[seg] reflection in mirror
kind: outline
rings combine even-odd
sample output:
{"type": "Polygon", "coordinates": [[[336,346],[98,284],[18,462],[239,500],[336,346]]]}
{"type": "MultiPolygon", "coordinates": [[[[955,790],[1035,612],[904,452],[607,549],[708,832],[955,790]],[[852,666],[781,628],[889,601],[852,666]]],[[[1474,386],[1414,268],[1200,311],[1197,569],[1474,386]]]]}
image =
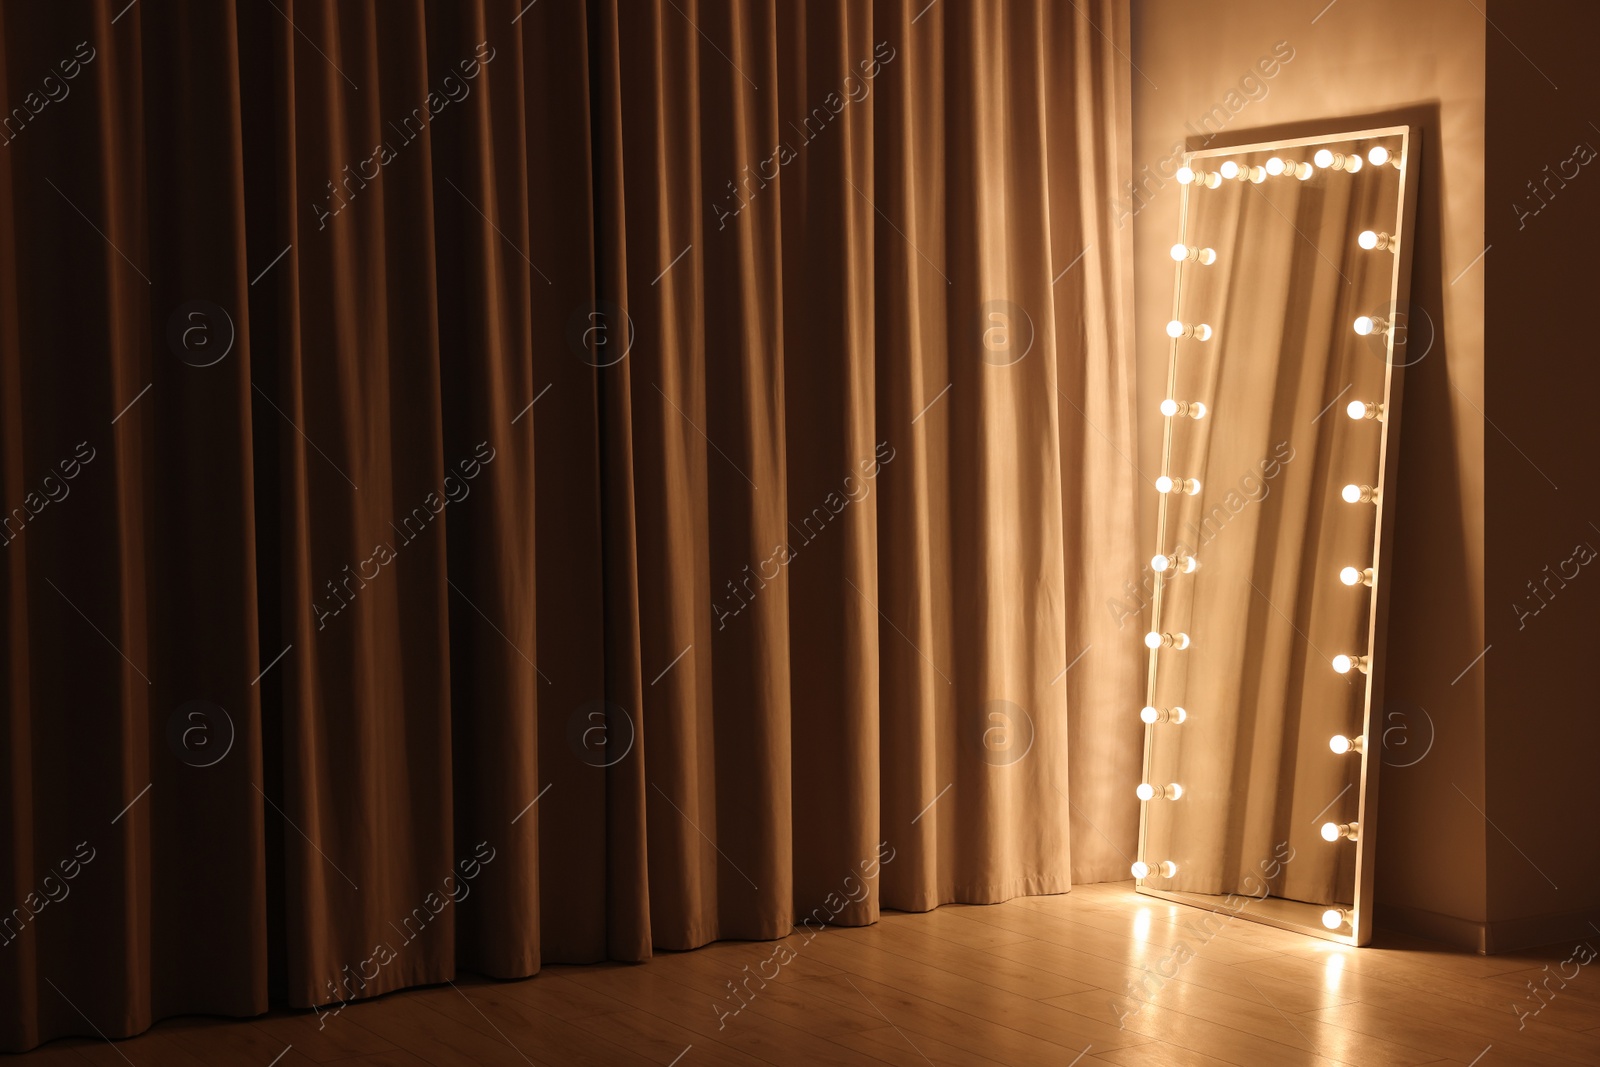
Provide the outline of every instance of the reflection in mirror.
{"type": "Polygon", "coordinates": [[[1370,742],[1373,695],[1381,692],[1387,531],[1392,519],[1401,371],[1405,359],[1414,131],[1396,128],[1190,153],[1177,177],[1185,185],[1170,319],[1168,392],[1160,407],[1164,458],[1151,569],[1155,574],[1149,649],[1140,853],[1133,870],[1141,891],[1351,943],[1369,939],[1378,746],[1370,742]]]}

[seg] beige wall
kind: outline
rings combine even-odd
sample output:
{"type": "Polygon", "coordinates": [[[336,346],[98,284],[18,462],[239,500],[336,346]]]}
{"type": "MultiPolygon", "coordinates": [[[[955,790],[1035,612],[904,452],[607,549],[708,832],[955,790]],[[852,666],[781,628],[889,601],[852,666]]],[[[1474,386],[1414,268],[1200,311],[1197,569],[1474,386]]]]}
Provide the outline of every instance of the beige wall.
{"type": "MultiPolygon", "coordinates": [[[[1376,897],[1380,923],[1467,941],[1492,916],[1485,864],[1501,861],[1500,841],[1485,821],[1485,676],[1499,649],[1463,672],[1485,646],[1485,434],[1484,323],[1485,261],[1469,266],[1484,248],[1485,24],[1472,5],[1454,0],[1339,0],[1323,11],[1321,0],[1229,0],[1225,5],[1184,0],[1133,0],[1134,165],[1142,187],[1118,211],[1136,235],[1135,301],[1141,468],[1152,473],[1160,468],[1158,405],[1164,390],[1172,264],[1164,252],[1176,237],[1179,186],[1169,178],[1174,144],[1206,132],[1199,120],[1219,106],[1229,117],[1214,145],[1411,121],[1424,129],[1412,299],[1438,327],[1427,357],[1407,372],[1388,650],[1389,707],[1422,708],[1435,728],[1431,751],[1413,766],[1383,768],[1376,897]],[[1268,80],[1244,81],[1281,41],[1294,53],[1268,80]]],[[[1408,734],[1417,745],[1426,741],[1424,716],[1411,709],[1408,734]]],[[[1154,515],[1145,514],[1140,529],[1154,531],[1154,515]]],[[[1600,169],[1596,166],[1594,200],[1600,203],[1600,169]]],[[[1420,341],[1413,313],[1413,359],[1420,341]]],[[[1141,502],[1153,512],[1154,491],[1141,502]]]]}
{"type": "Polygon", "coordinates": [[[1487,230],[1492,249],[1482,263],[1488,283],[1487,335],[1503,358],[1488,372],[1486,412],[1493,423],[1484,451],[1489,475],[1487,575],[1489,661],[1489,814],[1500,829],[1488,837],[1488,905],[1496,944],[1594,935],[1587,922],[1600,908],[1600,820],[1595,816],[1600,742],[1600,702],[1595,696],[1596,639],[1600,636],[1600,556],[1585,565],[1573,549],[1600,550],[1600,495],[1596,491],[1596,397],[1600,395],[1600,367],[1592,322],[1598,299],[1593,248],[1600,239],[1600,144],[1600,74],[1593,55],[1600,19],[1594,0],[1541,0],[1537,5],[1500,0],[1489,11],[1499,29],[1488,38],[1487,230]]]}

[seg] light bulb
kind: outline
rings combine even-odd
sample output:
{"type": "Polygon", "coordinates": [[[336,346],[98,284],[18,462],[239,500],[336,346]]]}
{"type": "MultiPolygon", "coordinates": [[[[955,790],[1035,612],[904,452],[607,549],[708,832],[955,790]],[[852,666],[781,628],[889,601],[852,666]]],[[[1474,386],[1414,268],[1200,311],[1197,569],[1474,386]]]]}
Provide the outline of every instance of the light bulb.
{"type": "Polygon", "coordinates": [[[1172,878],[1178,873],[1178,866],[1174,861],[1166,860],[1153,865],[1142,861],[1136,861],[1131,866],[1131,870],[1135,878],[1142,880],[1149,878],[1152,874],[1165,878],[1172,878]]]}
{"type": "Polygon", "coordinates": [[[1141,783],[1136,790],[1136,794],[1141,801],[1149,801],[1156,799],[1176,800],[1182,797],[1183,789],[1178,783],[1172,783],[1161,788],[1147,783],[1141,783]]]}
{"type": "Polygon", "coordinates": [[[1293,172],[1296,178],[1303,181],[1310,179],[1314,171],[1312,164],[1307,162],[1300,162],[1295,164],[1293,172]]]}
{"type": "Polygon", "coordinates": [[[1367,336],[1373,332],[1376,324],[1373,318],[1368,316],[1361,316],[1355,319],[1353,326],[1354,330],[1358,335],[1367,336]]]}
{"type": "Polygon", "coordinates": [[[1190,184],[1195,181],[1196,176],[1194,170],[1187,166],[1181,166],[1176,172],[1175,177],[1179,184],[1186,185],[1190,184]]]}
{"type": "Polygon", "coordinates": [[[1226,179],[1236,179],[1240,171],[1239,163],[1229,160],[1221,164],[1219,171],[1222,177],[1226,179]]]}
{"type": "Polygon", "coordinates": [[[1198,494],[1202,488],[1199,479],[1185,479],[1184,492],[1188,495],[1193,496],[1198,494]]]}
{"type": "Polygon", "coordinates": [[[1374,147],[1369,150],[1367,158],[1370,163],[1376,166],[1380,166],[1390,161],[1391,155],[1387,148],[1380,145],[1374,147]]]}
{"type": "Polygon", "coordinates": [[[1265,164],[1265,169],[1268,174],[1274,176],[1278,176],[1283,174],[1286,168],[1285,161],[1278,157],[1270,157],[1265,164]]]}
{"type": "Polygon", "coordinates": [[[1365,585],[1370,586],[1372,582],[1372,568],[1360,569],[1348,565],[1340,571],[1340,581],[1347,586],[1365,585]]]}
{"type": "Polygon", "coordinates": [[[1168,721],[1177,724],[1183,723],[1187,717],[1187,713],[1185,709],[1181,707],[1173,707],[1168,714],[1168,721]]]}
{"type": "Polygon", "coordinates": [[[1210,339],[1213,332],[1211,327],[1207,324],[1202,323],[1194,324],[1186,324],[1179,320],[1171,320],[1167,325],[1167,333],[1169,337],[1176,339],[1188,336],[1203,341],[1210,339]]]}
{"type": "Polygon", "coordinates": [[[1368,658],[1364,656],[1352,656],[1341,654],[1332,658],[1332,667],[1338,674],[1346,674],[1353,668],[1357,669],[1362,673],[1368,673],[1368,658]]]}
{"type": "Polygon", "coordinates": [[[1170,783],[1167,787],[1167,795],[1169,799],[1176,800],[1181,799],[1184,793],[1183,787],[1178,783],[1170,783]]]}
{"type": "MultiPolygon", "coordinates": [[[[1160,493],[1166,494],[1172,492],[1175,484],[1173,479],[1168,476],[1164,475],[1159,477],[1155,481],[1155,486],[1160,493]]],[[[1347,492],[1346,499],[1350,499],[1347,492]]]]}
{"type": "Polygon", "coordinates": [[[1163,645],[1162,635],[1158,632],[1151,631],[1145,635],[1144,642],[1147,648],[1152,650],[1159,649],[1163,645]]]}
{"type": "Polygon", "coordinates": [[[1321,149],[1314,155],[1314,162],[1318,168],[1333,168],[1354,173],[1360,170],[1362,165],[1361,158],[1357,155],[1346,155],[1334,152],[1328,149],[1321,149]]]}
{"type": "Polygon", "coordinates": [[[1147,783],[1141,783],[1136,790],[1136,794],[1141,801],[1149,801],[1155,797],[1156,793],[1156,788],[1147,783]]]}
{"type": "Polygon", "coordinates": [[[1154,724],[1160,721],[1162,716],[1161,710],[1153,706],[1146,706],[1141,710],[1140,715],[1141,720],[1147,724],[1154,724]]]}
{"type": "Polygon", "coordinates": [[[1152,650],[1167,647],[1177,650],[1183,650],[1189,648],[1190,640],[1187,634],[1180,632],[1176,634],[1152,631],[1146,634],[1144,640],[1146,647],[1152,650]]]}
{"type": "Polygon", "coordinates": [[[1253,166],[1248,169],[1247,174],[1248,180],[1255,184],[1261,184],[1266,180],[1267,174],[1264,168],[1259,166],[1253,166]]]}
{"type": "Polygon", "coordinates": [[[1199,565],[1198,560],[1191,556],[1178,553],[1170,556],[1162,554],[1151,558],[1151,568],[1158,573],[1165,573],[1171,570],[1187,574],[1196,571],[1199,565]]]}
{"type": "Polygon", "coordinates": [[[1331,751],[1336,754],[1342,755],[1352,751],[1361,752],[1363,748],[1363,737],[1359,735],[1355,738],[1351,738],[1341,735],[1335,735],[1330,739],[1329,746],[1331,751]]]}
{"type": "Polygon", "coordinates": [[[1198,420],[1204,418],[1208,410],[1203,402],[1195,401],[1188,404],[1188,414],[1193,418],[1198,420]]]}
{"type": "Polygon", "coordinates": [[[1362,249],[1371,250],[1377,248],[1378,242],[1378,236],[1375,230],[1364,230],[1358,236],[1358,244],[1362,249]]]}
{"type": "Polygon", "coordinates": [[[1344,909],[1330,908],[1322,913],[1321,922],[1327,930],[1336,930],[1345,924],[1347,913],[1344,909]]]}
{"type": "Polygon", "coordinates": [[[1343,500],[1349,503],[1378,503],[1381,494],[1377,488],[1366,485],[1349,484],[1345,486],[1341,492],[1343,500]]]}
{"type": "Polygon", "coordinates": [[[1161,401],[1160,410],[1162,415],[1168,417],[1172,417],[1178,414],[1179,410],[1179,406],[1178,402],[1170,398],[1161,401]]]}
{"type": "Polygon", "coordinates": [[[1322,825],[1320,832],[1323,839],[1330,842],[1336,841],[1340,838],[1338,823],[1329,822],[1322,825]]]}
{"type": "Polygon", "coordinates": [[[1162,709],[1152,706],[1147,706],[1141,710],[1140,716],[1142,721],[1147,724],[1165,723],[1180,724],[1187,719],[1187,711],[1181,707],[1174,707],[1170,709],[1162,709]]]}
{"type": "Polygon", "coordinates": [[[1329,822],[1322,825],[1320,832],[1324,840],[1331,842],[1337,841],[1341,838],[1346,838],[1352,841],[1358,840],[1359,830],[1359,823],[1355,822],[1347,824],[1329,822]]]}
{"type": "Polygon", "coordinates": [[[1164,474],[1156,479],[1155,486],[1159,492],[1166,494],[1174,492],[1181,492],[1192,496],[1200,492],[1201,484],[1198,479],[1188,478],[1176,480],[1164,474]]]}
{"type": "Polygon", "coordinates": [[[1348,404],[1346,410],[1347,416],[1353,420],[1374,420],[1383,421],[1383,405],[1356,400],[1348,404]]]}
{"type": "Polygon", "coordinates": [[[1204,265],[1209,265],[1215,262],[1217,256],[1213,248],[1190,246],[1180,243],[1172,246],[1170,253],[1172,259],[1177,262],[1183,262],[1192,260],[1204,265]]]}

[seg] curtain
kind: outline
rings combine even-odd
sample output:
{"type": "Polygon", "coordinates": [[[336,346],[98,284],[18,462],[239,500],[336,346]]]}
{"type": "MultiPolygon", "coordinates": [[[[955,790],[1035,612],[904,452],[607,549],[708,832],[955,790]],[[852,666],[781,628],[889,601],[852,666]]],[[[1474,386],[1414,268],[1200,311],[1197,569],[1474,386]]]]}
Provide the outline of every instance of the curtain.
{"type": "Polygon", "coordinates": [[[172,1013],[259,1014],[272,1001],[307,1007],[449,978],[459,969],[518,978],[549,962],[633,960],[722,938],[779,938],[798,924],[870,924],[880,912],[1057,892],[1124,871],[1136,828],[1140,648],[1106,603],[1133,574],[1128,238],[1109,210],[1129,169],[1125,0],[979,2],[171,2],[0,5],[7,117],[0,121],[0,461],[5,759],[0,760],[0,1047],[18,1050],[63,1033],[129,1035],[172,1013]]]}

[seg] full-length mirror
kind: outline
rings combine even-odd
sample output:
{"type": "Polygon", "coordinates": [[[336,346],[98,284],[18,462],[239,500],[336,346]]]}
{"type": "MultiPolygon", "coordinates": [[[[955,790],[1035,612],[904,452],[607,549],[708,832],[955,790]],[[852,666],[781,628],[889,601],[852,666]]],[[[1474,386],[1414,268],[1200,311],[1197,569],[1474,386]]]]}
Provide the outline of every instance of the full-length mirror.
{"type": "Polygon", "coordinates": [[[1140,891],[1355,944],[1369,939],[1378,753],[1371,716],[1382,680],[1387,532],[1393,520],[1402,369],[1405,365],[1414,132],[1397,127],[1196,152],[1185,157],[1182,220],[1171,251],[1175,266],[1167,395],[1162,403],[1163,462],[1150,566],[1156,575],[1151,611],[1140,851],[1134,870],[1140,891]]]}

